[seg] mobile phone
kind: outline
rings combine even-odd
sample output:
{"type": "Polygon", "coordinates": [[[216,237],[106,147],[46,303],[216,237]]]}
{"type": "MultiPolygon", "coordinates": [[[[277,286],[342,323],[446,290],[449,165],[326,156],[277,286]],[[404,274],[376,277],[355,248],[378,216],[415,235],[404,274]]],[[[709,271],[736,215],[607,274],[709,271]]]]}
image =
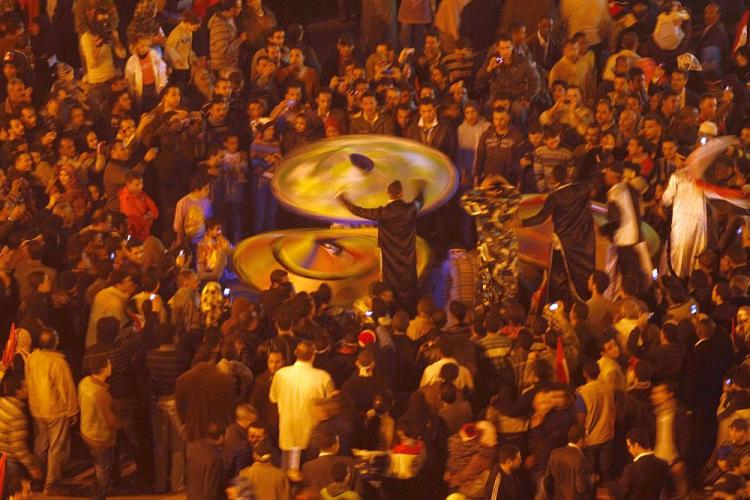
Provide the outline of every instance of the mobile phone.
{"type": "Polygon", "coordinates": [[[373,311],[371,310],[367,310],[366,312],[365,310],[365,314],[367,317],[371,317],[373,313],[373,311]]]}
{"type": "Polygon", "coordinates": [[[549,308],[550,311],[556,311],[559,307],[558,303],[554,303],[550,305],[549,308]]]}
{"type": "Polygon", "coordinates": [[[655,267],[652,271],[651,276],[654,281],[658,279],[658,271],[655,267]]]}
{"type": "Polygon", "coordinates": [[[114,261],[115,259],[115,252],[111,252],[113,253],[110,253],[110,259],[114,261]]]}
{"type": "Polygon", "coordinates": [[[653,317],[655,313],[653,312],[652,312],[648,314],[648,318],[650,319],[653,318],[653,317]]]}
{"type": "Polygon", "coordinates": [[[495,62],[499,64],[502,64],[503,62],[503,58],[501,57],[495,57],[495,62]]]}
{"type": "Polygon", "coordinates": [[[701,145],[705,145],[707,142],[707,138],[705,137],[701,137],[699,141],[701,145]]]}
{"type": "Polygon", "coordinates": [[[59,62],[56,55],[53,55],[47,59],[47,61],[48,67],[52,68],[54,66],[59,62]]]}
{"type": "Polygon", "coordinates": [[[178,256],[183,256],[184,254],[184,250],[180,250],[178,254],[178,256]]]}
{"type": "Polygon", "coordinates": [[[732,380],[731,378],[727,378],[725,382],[725,383],[727,386],[732,384],[732,380]]]}
{"type": "Polygon", "coordinates": [[[736,234],[739,235],[741,235],[743,231],[743,228],[742,227],[738,227],[737,231],[736,229],[736,234]]]}
{"type": "Polygon", "coordinates": [[[697,314],[698,310],[698,308],[697,304],[692,304],[690,308],[690,313],[693,315],[697,314]]]}
{"type": "Polygon", "coordinates": [[[150,294],[149,299],[150,300],[152,301],[155,300],[156,296],[156,294],[152,294],[154,293],[150,294]]]}
{"type": "Polygon", "coordinates": [[[223,292],[224,297],[228,297],[229,296],[231,291],[230,288],[225,288],[224,287],[223,292]]]}
{"type": "Polygon", "coordinates": [[[131,235],[129,233],[126,238],[126,240],[128,243],[131,239],[131,235]]]}

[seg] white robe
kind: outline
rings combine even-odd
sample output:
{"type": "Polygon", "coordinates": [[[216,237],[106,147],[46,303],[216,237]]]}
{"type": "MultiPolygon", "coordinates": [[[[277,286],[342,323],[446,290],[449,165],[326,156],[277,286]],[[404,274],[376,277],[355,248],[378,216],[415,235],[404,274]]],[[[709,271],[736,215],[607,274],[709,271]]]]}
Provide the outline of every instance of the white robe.
{"type": "Polygon", "coordinates": [[[695,266],[695,257],[701,253],[707,246],[707,226],[706,203],[703,190],[682,170],[674,173],[669,180],[668,186],[662,197],[662,201],[665,206],[673,206],[673,211],[670,244],[670,256],[672,268],[677,275],[682,278],[688,277],[695,266]]]}
{"type": "Polygon", "coordinates": [[[274,375],[269,396],[270,401],[278,404],[280,433],[279,438],[279,445],[282,450],[304,449],[308,447],[312,430],[317,421],[313,413],[313,409],[315,400],[329,397],[333,392],[335,387],[330,376],[323,370],[314,368],[312,363],[297,361],[291,366],[283,367],[274,375]]]}

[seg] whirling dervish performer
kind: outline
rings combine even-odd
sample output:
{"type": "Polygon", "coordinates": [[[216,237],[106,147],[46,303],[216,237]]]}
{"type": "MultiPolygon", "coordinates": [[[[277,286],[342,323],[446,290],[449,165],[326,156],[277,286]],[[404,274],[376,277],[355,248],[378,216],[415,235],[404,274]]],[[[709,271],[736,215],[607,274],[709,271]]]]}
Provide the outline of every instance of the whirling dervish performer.
{"type": "Polygon", "coordinates": [[[588,280],[594,270],[596,246],[593,217],[590,206],[590,186],[583,182],[567,182],[567,166],[561,165],[554,168],[553,177],[556,183],[554,189],[546,198],[542,209],[535,215],[521,221],[524,227],[540,225],[551,216],[554,227],[551,256],[548,272],[549,277],[547,302],[563,299],[567,305],[577,301],[583,302],[589,298],[587,288],[588,280]]]}
{"type": "Polygon", "coordinates": [[[669,245],[669,258],[671,269],[678,277],[687,279],[696,265],[696,258],[706,247],[708,242],[706,200],[703,188],[691,174],[689,169],[683,167],[677,170],[670,176],[667,188],[662,196],[662,202],[665,207],[671,207],[673,212],[669,245]]]}

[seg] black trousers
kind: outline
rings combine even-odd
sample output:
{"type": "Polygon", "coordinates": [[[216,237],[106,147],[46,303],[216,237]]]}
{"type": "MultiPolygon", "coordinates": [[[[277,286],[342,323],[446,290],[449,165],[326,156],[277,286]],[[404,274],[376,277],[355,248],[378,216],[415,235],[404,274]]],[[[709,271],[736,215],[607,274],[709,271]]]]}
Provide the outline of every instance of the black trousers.
{"type": "Polygon", "coordinates": [[[630,245],[628,246],[617,246],[617,253],[618,259],[617,266],[622,276],[633,275],[640,279],[643,277],[639,258],[634,245],[630,245]]]}

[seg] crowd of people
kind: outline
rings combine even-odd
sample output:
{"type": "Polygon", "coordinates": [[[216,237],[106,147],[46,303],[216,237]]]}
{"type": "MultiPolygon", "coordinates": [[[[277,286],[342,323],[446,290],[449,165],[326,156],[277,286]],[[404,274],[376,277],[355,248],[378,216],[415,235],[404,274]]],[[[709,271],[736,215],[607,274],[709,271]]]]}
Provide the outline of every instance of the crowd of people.
{"type": "MultiPolygon", "coordinates": [[[[551,0],[401,0],[340,0],[341,16],[358,22],[358,39],[344,31],[330,48],[310,43],[300,23],[281,26],[262,0],[175,1],[139,0],[4,0],[0,2],[0,334],[3,341],[0,429],[3,498],[28,499],[32,488],[48,495],[70,492],[80,462],[91,477],[91,495],[186,492],[188,500],[251,499],[569,499],[750,498],[750,267],[748,263],[750,168],[750,46],[746,46],[748,15],[743,1],[551,0]],[[421,199],[374,211],[341,197],[351,211],[380,221],[381,241],[404,255],[384,266],[384,276],[350,307],[334,303],[331,287],[296,291],[286,270],[269,270],[271,287],[253,294],[238,284],[231,257],[236,244],[248,236],[305,223],[277,206],[270,183],[282,160],[302,146],[344,134],[389,135],[411,139],[447,154],[459,173],[458,193],[447,205],[415,222],[421,199]],[[520,270],[515,227],[539,225],[551,217],[554,228],[550,265],[541,277],[530,267],[520,270]],[[413,249],[415,230],[434,250],[429,276],[417,285],[413,249]],[[516,211],[526,193],[545,197],[540,214],[519,221],[516,211]],[[605,265],[596,266],[596,235],[611,242],[605,265]],[[607,206],[606,224],[596,227],[590,207],[593,201],[607,206]]],[[[396,181],[387,190],[394,201],[404,194],[396,181]]]]}

